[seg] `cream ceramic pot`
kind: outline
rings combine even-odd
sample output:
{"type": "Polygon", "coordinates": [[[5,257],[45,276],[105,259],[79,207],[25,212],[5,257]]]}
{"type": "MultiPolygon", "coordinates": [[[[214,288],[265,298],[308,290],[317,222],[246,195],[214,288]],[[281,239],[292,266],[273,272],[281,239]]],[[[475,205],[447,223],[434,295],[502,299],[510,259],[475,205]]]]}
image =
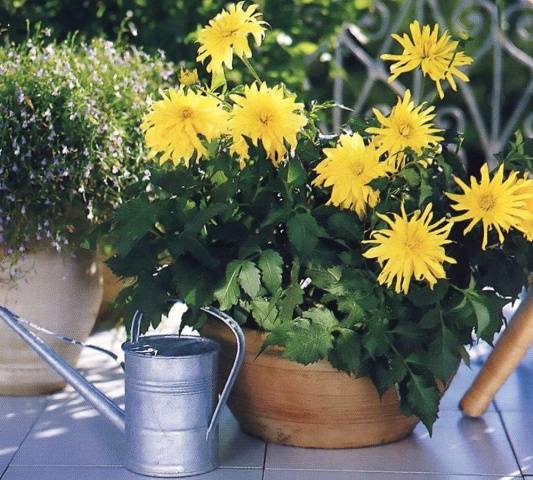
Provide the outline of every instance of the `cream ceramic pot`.
{"type": "MultiPolygon", "coordinates": [[[[101,266],[94,256],[88,252],[70,253],[59,253],[48,250],[27,254],[15,264],[15,269],[6,270],[8,263],[5,258],[1,261],[0,276],[0,304],[33,323],[53,331],[82,341],[86,340],[94,325],[101,302],[103,293],[101,266]]],[[[65,386],[65,382],[47,366],[23,340],[2,323],[0,327],[0,395],[35,395],[48,393],[59,390],[65,386]]],[[[79,347],[51,339],[50,344],[70,363],[75,365],[81,352],[79,347]]]]}

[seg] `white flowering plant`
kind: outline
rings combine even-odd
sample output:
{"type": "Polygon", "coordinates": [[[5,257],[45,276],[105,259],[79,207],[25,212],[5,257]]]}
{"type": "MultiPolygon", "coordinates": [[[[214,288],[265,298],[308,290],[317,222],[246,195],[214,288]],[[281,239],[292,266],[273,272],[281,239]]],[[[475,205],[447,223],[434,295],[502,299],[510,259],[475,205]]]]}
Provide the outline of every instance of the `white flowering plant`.
{"type": "MultiPolygon", "coordinates": [[[[179,87],[170,89],[152,104],[142,123],[150,158],[160,161],[150,167],[150,176],[136,185],[136,193],[106,226],[117,253],[108,263],[118,275],[134,279],[120,297],[130,315],[137,309],[144,311],[144,328],[157,325],[173,299],[180,298],[188,304],[184,322],[199,328],[205,320],[200,308],[214,303],[244,325],[267,333],[264,348],[280,345],[285,358],[304,364],[325,360],[350,375],[370,377],[381,394],[396,387],[404,413],[417,415],[430,430],[437,416],[440,394],[467,353],[464,346],[473,342],[472,335],[490,341],[503,324],[502,305],[516,298],[533,266],[533,181],[527,176],[532,167],[531,144],[518,134],[496,169],[482,168],[480,178],[468,177],[455,152],[459,136],[436,125],[435,105],[418,104],[407,89],[388,113],[375,109],[370,118],[353,118],[339,135],[321,135],[317,113],[329,105],[303,104],[283,84],[269,85],[261,81],[251,64],[252,42],[260,46],[267,28],[256,5],[240,2],[229,6],[198,33],[199,60],[207,72],[182,72],[179,87]],[[228,85],[225,74],[238,60],[257,79],[251,84],[228,85]]],[[[469,81],[462,69],[473,61],[445,31],[413,21],[410,35],[395,36],[404,51],[384,58],[392,61],[391,78],[417,68],[435,85],[435,97],[443,97],[446,84],[456,90],[456,80],[469,81]]]]}
{"type": "Polygon", "coordinates": [[[59,250],[78,247],[86,242],[94,225],[108,218],[113,210],[123,201],[128,185],[142,178],[144,170],[144,148],[139,123],[145,111],[147,98],[164,86],[174,73],[173,66],[160,55],[150,56],[140,51],[99,39],[86,43],[78,41],[74,37],[63,43],[57,43],[48,38],[47,31],[40,31],[20,45],[9,44],[0,48],[0,250],[12,260],[39,245],[59,250]]]}

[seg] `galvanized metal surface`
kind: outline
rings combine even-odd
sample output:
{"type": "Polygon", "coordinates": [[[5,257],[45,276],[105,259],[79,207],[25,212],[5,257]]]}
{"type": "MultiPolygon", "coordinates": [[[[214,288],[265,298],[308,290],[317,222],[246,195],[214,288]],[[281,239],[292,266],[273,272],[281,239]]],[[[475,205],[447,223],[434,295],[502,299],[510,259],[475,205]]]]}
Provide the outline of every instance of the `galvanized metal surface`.
{"type": "Polygon", "coordinates": [[[111,400],[91,384],[37,336],[25,328],[15,314],[0,306],[0,317],[28,343],[55,371],[61,375],[88,401],[104,416],[125,433],[126,454],[125,467],[137,473],[160,477],[180,477],[205,473],[218,467],[218,421],[244,358],[245,348],[244,334],[237,323],[229,316],[211,307],[203,308],[205,312],[219,319],[231,328],[237,339],[237,354],[229,377],[217,403],[218,343],[207,338],[172,335],[159,335],[140,337],[137,342],[126,342],[123,346],[125,356],[126,414],[111,400]]]}

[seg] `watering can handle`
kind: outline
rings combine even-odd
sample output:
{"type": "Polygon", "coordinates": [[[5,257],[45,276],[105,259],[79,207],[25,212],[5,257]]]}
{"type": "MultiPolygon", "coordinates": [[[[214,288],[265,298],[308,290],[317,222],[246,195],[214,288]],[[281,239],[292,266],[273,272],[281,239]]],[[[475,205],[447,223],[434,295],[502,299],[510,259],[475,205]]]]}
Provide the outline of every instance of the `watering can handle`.
{"type": "Polygon", "coordinates": [[[238,373],[244,360],[245,354],[245,339],[244,334],[240,326],[233,318],[213,307],[203,307],[202,310],[225,323],[233,332],[237,340],[237,351],[235,359],[227,381],[220,396],[218,403],[211,418],[207,433],[208,438],[213,428],[217,425],[223,407],[226,405],[228,397],[235,382],[238,373]]]}

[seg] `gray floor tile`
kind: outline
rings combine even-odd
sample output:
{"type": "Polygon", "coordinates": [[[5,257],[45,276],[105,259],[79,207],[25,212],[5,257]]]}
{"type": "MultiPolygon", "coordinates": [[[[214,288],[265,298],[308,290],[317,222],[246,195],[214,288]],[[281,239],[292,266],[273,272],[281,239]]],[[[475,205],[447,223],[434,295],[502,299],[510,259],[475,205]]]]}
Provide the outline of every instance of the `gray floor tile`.
{"type": "Polygon", "coordinates": [[[495,400],[499,409],[503,411],[525,411],[530,412],[533,404],[533,354],[528,354],[524,360],[507,380],[496,395],[495,400]]]}
{"type": "Polygon", "coordinates": [[[263,468],[266,446],[265,442],[250,436],[242,432],[236,420],[227,408],[222,417],[220,427],[220,449],[221,467],[228,468],[234,467],[239,468],[263,468]]]}
{"type": "MultiPolygon", "coordinates": [[[[117,430],[75,393],[66,391],[54,396],[13,459],[13,465],[26,466],[123,466],[123,437],[117,430]]],[[[264,461],[265,443],[241,432],[236,421],[227,409],[222,416],[220,432],[220,449],[221,465],[225,468],[262,468],[264,461]]]]}
{"type": "MultiPolygon", "coordinates": [[[[480,370],[480,366],[473,363],[469,366],[463,363],[462,363],[451,383],[448,389],[445,393],[441,401],[440,408],[442,410],[449,410],[456,411],[460,408],[458,406],[460,401],[474,380],[480,370]]],[[[495,411],[492,403],[489,408],[489,411],[495,411]]]]}
{"type": "MultiPolygon", "coordinates": [[[[7,471],[2,480],[111,480],[146,480],[148,477],[132,473],[122,468],[105,467],[28,467],[12,466],[7,471]]],[[[262,472],[259,470],[235,469],[219,469],[204,475],[196,476],[194,478],[200,480],[261,480],[262,472]]]]}
{"type": "Polygon", "coordinates": [[[63,392],[52,397],[47,407],[22,445],[13,460],[14,465],[34,466],[38,465],[63,466],[122,466],[122,451],[123,439],[121,433],[109,423],[75,393],[69,392],[63,392]]]}
{"type": "Polygon", "coordinates": [[[291,470],[266,470],[264,480],[515,480],[519,480],[523,477],[497,476],[459,475],[449,475],[418,473],[395,473],[362,472],[332,471],[313,471],[291,470]]]}
{"type": "Polygon", "coordinates": [[[523,412],[502,412],[502,416],[522,469],[525,474],[533,475],[533,414],[530,409],[529,413],[523,412]]]}
{"type": "Polygon", "coordinates": [[[332,451],[291,448],[275,445],[268,445],[265,467],[277,469],[336,470],[388,472],[409,472],[474,475],[521,475],[497,413],[487,413],[483,419],[476,420],[463,418],[459,412],[443,411],[434,429],[433,438],[430,438],[423,426],[419,425],[412,436],[400,442],[379,447],[353,450],[340,450],[332,451]]]}
{"type": "Polygon", "coordinates": [[[46,403],[46,397],[0,397],[0,475],[5,469],[17,451],[20,445],[43,410],[46,403]]]}

